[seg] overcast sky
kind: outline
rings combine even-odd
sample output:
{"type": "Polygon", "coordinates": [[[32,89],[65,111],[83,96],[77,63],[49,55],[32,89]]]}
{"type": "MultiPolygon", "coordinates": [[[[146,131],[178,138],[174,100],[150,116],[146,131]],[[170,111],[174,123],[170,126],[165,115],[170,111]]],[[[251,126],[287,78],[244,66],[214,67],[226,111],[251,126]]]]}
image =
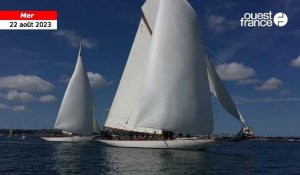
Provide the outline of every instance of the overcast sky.
{"type": "MultiPolygon", "coordinates": [[[[83,60],[90,79],[96,104],[96,116],[100,124],[103,125],[119,83],[137,28],[141,14],[140,8],[144,0],[93,0],[85,1],[67,0],[63,1],[43,0],[26,1],[22,0],[0,0],[0,10],[58,10],[58,31],[0,31],[0,128],[52,128],[54,124],[68,80],[74,69],[78,52],[78,44],[80,36],[84,36],[83,60]]],[[[199,21],[203,31],[207,54],[213,61],[217,70],[238,107],[248,123],[257,135],[300,135],[300,129],[300,83],[299,79],[300,71],[300,23],[299,19],[300,11],[300,1],[292,0],[268,0],[264,1],[258,0],[247,1],[239,0],[226,2],[219,0],[208,1],[190,0],[190,4],[192,5],[199,17],[199,21]],[[247,12],[253,13],[270,11],[273,13],[282,12],[286,13],[289,19],[287,25],[283,27],[273,26],[269,28],[252,28],[240,27],[240,18],[247,12]]],[[[240,125],[236,120],[224,111],[217,102],[213,102],[215,125],[214,133],[231,132],[238,132],[240,125]]]]}

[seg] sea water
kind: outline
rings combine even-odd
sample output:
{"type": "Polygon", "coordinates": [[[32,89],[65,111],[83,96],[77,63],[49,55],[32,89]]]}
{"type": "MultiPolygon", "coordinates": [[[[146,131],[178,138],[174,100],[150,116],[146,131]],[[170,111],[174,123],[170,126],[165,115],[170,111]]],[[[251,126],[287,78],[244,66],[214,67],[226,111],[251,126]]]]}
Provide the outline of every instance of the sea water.
{"type": "Polygon", "coordinates": [[[168,174],[235,174],[277,174],[281,175],[290,174],[300,174],[300,142],[277,142],[255,141],[231,142],[226,142],[218,144],[204,151],[193,151],[173,150],[151,149],[121,148],[109,147],[95,141],[87,143],[61,143],[47,142],[42,140],[37,137],[29,137],[25,141],[19,137],[0,137],[0,174],[82,174],[86,175],[91,174],[168,174]]]}

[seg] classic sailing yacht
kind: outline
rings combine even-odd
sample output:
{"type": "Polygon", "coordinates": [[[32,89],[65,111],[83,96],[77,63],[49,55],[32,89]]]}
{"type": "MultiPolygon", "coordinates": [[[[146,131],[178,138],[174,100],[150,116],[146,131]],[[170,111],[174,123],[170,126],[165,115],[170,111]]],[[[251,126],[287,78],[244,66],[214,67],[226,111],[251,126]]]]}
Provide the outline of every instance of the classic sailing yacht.
{"type": "Polygon", "coordinates": [[[52,137],[42,137],[42,139],[49,141],[63,141],[74,142],[89,141],[94,138],[93,133],[99,133],[100,129],[97,121],[94,115],[94,104],[92,95],[91,88],[88,77],[83,65],[81,51],[82,45],[80,41],[79,52],[75,69],[67,88],[62,102],[60,108],[55,124],[54,128],[57,129],[62,130],[64,136],[52,137]]]}
{"type": "Polygon", "coordinates": [[[142,7],[143,16],[141,18],[138,30],[124,71],[116,94],[104,127],[114,133],[112,136],[97,140],[108,145],[120,147],[160,148],[167,149],[202,149],[209,145],[217,141],[209,135],[213,132],[213,117],[211,103],[211,93],[217,98],[225,109],[242,123],[243,127],[251,132],[244,119],[236,107],[216,72],[213,66],[206,56],[201,32],[197,15],[186,0],[147,0],[142,7]],[[131,137],[126,138],[126,132],[131,137]]]}

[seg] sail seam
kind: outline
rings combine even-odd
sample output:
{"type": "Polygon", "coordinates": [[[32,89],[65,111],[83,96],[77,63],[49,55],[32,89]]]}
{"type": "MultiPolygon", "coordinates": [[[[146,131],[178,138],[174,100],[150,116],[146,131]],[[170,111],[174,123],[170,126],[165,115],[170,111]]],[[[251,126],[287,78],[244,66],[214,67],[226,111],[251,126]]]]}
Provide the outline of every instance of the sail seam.
{"type": "Polygon", "coordinates": [[[146,25],[146,27],[151,35],[152,35],[152,31],[150,26],[147,20],[143,11],[142,9],[142,19],[143,21],[146,25]]]}

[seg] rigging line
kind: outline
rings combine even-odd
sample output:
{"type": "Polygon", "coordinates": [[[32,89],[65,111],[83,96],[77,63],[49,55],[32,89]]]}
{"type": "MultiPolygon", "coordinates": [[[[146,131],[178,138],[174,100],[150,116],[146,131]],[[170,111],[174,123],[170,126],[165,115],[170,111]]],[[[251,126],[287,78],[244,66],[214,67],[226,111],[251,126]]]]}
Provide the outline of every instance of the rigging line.
{"type": "MultiPolygon", "coordinates": [[[[138,95],[135,96],[135,101],[132,106],[127,118],[126,123],[127,126],[129,120],[132,116],[132,113],[136,107],[137,104],[139,100],[138,99],[138,95]]],[[[136,124],[137,123],[135,123],[134,128],[136,124]]]]}
{"type": "Polygon", "coordinates": [[[167,144],[166,140],[162,140],[165,142],[167,148],[169,148],[168,144],[167,144]]]}
{"type": "Polygon", "coordinates": [[[214,55],[215,57],[223,62],[227,62],[225,61],[227,60],[221,57],[215,52],[213,50],[206,46],[205,48],[208,50],[206,51],[208,51],[214,55]]]}

